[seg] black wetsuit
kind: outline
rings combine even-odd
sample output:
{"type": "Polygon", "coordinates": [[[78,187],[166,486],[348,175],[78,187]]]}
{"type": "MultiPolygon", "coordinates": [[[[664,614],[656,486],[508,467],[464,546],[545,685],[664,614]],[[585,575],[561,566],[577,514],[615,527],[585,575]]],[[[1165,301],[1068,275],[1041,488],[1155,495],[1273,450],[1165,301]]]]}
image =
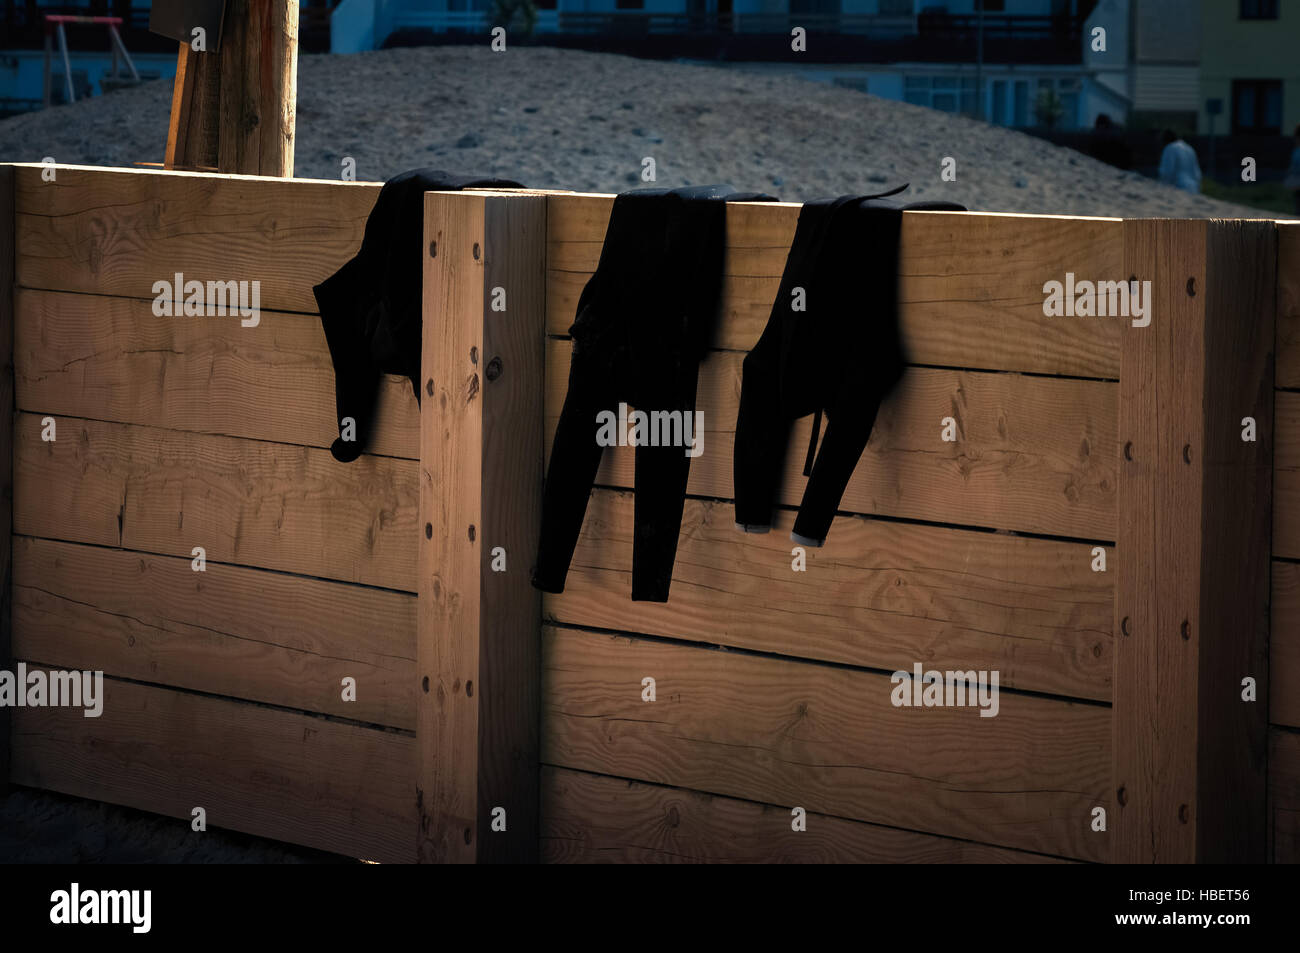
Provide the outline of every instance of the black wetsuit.
{"type": "Polygon", "coordinates": [[[371,436],[371,422],[381,373],[400,374],[410,379],[418,402],[421,358],[424,208],[423,194],[427,191],[457,191],[469,188],[520,188],[519,183],[502,179],[470,176],[430,169],[418,169],[399,174],[385,183],[366,222],[362,244],[356,255],[331,276],[313,288],[334,369],[339,437],[330,448],[336,460],[351,462],[365,450],[371,436]],[[344,417],[355,420],[355,440],[343,440],[344,417]]]}
{"type": "MultiPolygon", "coordinates": [[[[543,591],[562,592],[604,447],[597,442],[600,412],[617,413],[620,401],[644,412],[674,412],[694,418],[698,366],[712,342],[721,292],[727,201],[775,200],[763,193],[736,193],[726,186],[706,186],[672,190],[644,188],[616,196],[596,271],[582,291],[571,333],[573,345],[568,391],[555,434],[546,481],[534,585],[543,591]]],[[[636,446],[632,600],[663,602],[668,598],[691,460],[682,445],[636,446]]]]}
{"type": "Polygon", "coordinates": [[[784,471],[784,457],[794,419],[816,414],[803,474],[809,476],[791,538],[803,545],[822,546],[849,479],[870,437],[879,406],[900,379],[905,365],[897,314],[897,285],[902,212],[906,210],[966,210],[950,202],[902,203],[885,198],[899,189],[879,196],[849,196],[806,203],[801,210],[776,299],[765,331],[743,362],[742,390],[734,448],[735,513],[738,527],[748,532],[767,532],[784,471]],[[823,410],[828,418],[825,437],[814,458],[823,410]],[[795,288],[802,289],[804,310],[795,312],[795,288]]]}

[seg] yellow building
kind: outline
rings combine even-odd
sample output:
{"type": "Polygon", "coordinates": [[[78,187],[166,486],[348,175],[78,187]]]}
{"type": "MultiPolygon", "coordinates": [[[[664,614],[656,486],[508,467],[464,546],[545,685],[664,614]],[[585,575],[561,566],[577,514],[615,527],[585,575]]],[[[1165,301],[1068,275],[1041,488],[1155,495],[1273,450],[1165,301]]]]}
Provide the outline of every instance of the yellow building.
{"type": "Polygon", "coordinates": [[[1206,101],[1219,101],[1221,111],[1213,119],[1215,133],[1264,134],[1290,135],[1300,123],[1300,0],[1202,0],[1202,30],[1198,132],[1210,132],[1210,117],[1206,101]]]}

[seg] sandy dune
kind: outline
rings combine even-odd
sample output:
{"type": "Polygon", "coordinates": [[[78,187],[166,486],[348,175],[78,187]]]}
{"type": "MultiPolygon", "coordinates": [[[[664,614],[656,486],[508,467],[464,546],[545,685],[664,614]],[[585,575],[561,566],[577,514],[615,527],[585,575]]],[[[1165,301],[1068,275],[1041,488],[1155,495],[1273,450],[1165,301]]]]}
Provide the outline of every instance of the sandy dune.
{"type": "MultiPolygon", "coordinates": [[[[726,182],[741,189],[764,189],[791,201],[852,192],[877,192],[910,181],[909,196],[959,201],[974,210],[1130,216],[1215,217],[1264,216],[1264,212],[1181,192],[1023,134],[923,108],[789,77],[538,47],[493,52],[484,46],[386,50],[349,56],[303,56],[299,64],[297,176],[339,178],[344,157],[356,159],[357,178],[376,181],[417,166],[502,174],[533,186],[614,192],[637,186],[643,157],[655,158],[659,186],[726,182]],[[945,155],[957,160],[957,182],[941,182],[939,169],[945,155]]],[[[171,81],[157,83],[0,122],[0,159],[34,161],[52,155],[58,162],[115,165],[162,160],[170,101],[171,81]]]]}

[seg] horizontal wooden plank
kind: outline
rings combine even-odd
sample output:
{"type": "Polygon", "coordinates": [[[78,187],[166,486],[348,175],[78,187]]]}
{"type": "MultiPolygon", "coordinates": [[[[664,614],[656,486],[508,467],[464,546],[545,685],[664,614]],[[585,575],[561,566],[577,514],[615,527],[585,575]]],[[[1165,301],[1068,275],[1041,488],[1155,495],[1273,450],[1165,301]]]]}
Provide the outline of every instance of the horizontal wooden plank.
{"type": "Polygon", "coordinates": [[[293,572],[414,592],[417,533],[417,462],[366,455],[350,464],[338,464],[327,450],[71,418],[56,419],[58,440],[43,442],[41,417],[22,413],[15,417],[14,533],[186,557],[202,545],[208,560],[293,572]]]}
{"type": "Polygon", "coordinates": [[[1272,568],[1271,611],[1271,634],[1269,646],[1269,686],[1270,722],[1300,728],[1300,564],[1274,560],[1272,568]]]}
{"type": "MultiPolygon", "coordinates": [[[[931,212],[905,214],[900,247],[900,319],[913,363],[1108,378],[1118,378],[1120,318],[1048,318],[1043,315],[1044,283],[1074,272],[1079,280],[1127,280],[1121,269],[1122,242],[1119,219],[931,212]]],[[[719,347],[746,351],[755,344],[769,316],[801,207],[793,204],[737,203],[729,207],[719,347]]],[[[574,319],[579,294],[597,264],[613,200],[611,196],[552,196],[548,201],[548,332],[563,336],[574,319]]],[[[864,289],[864,307],[872,306],[871,291],[864,289]]]]}
{"type": "Polygon", "coordinates": [[[352,725],[317,717],[105,678],[102,715],[89,719],[79,707],[14,708],[14,782],[167,815],[188,826],[194,807],[203,807],[209,826],[246,832],[369,860],[407,862],[414,860],[413,736],[352,725]]]}
{"type": "Polygon", "coordinates": [[[633,497],[629,494],[599,489],[593,494],[564,593],[544,597],[545,616],[561,623],[674,637],[890,670],[910,667],[914,660],[941,660],[947,668],[1000,670],[1004,686],[1108,701],[1112,672],[1114,549],[1106,550],[1107,572],[1093,572],[1091,545],[856,518],[837,518],[823,549],[807,548],[806,572],[792,571],[791,512],[779,510],[772,533],[757,535],[738,532],[731,503],[688,499],[678,544],[670,603],[641,603],[628,615],[633,533],[633,497]]]}
{"type": "MultiPolygon", "coordinates": [[[[238,318],[158,317],[147,300],[20,289],[16,295],[15,368],[17,407],[21,410],[326,447],[338,436],[333,367],[318,316],[265,311],[256,327],[242,327],[238,318]]],[[[418,406],[408,379],[386,375],[381,382],[370,452],[418,460],[418,406]]]]}
{"type": "Polygon", "coordinates": [[[1300,863],[1300,734],[1286,729],[1274,728],[1270,730],[1269,779],[1269,803],[1272,816],[1273,858],[1274,863],[1300,863]]]}
{"type": "Polygon", "coordinates": [[[1002,692],[996,717],[982,717],[974,707],[894,707],[890,676],[829,666],[548,627],[543,636],[542,701],[543,763],[791,807],[858,820],[1079,859],[1104,860],[1109,850],[1105,834],[1090,831],[1090,811],[1110,803],[1110,711],[1105,707],[1002,692]],[[655,678],[658,701],[642,702],[643,678],[655,678]]]}
{"type": "Polygon", "coordinates": [[[190,560],[17,536],[14,540],[14,642],[16,654],[66,668],[101,670],[112,675],[414,730],[416,598],[412,595],[212,563],[201,573],[193,571],[190,560]],[[344,701],[342,678],[355,678],[355,701],[344,701]]]}
{"type": "MultiPolygon", "coordinates": [[[[871,439],[839,505],[843,511],[1102,540],[1114,539],[1118,385],[1107,382],[912,367],[880,412],[871,439]],[[941,441],[942,419],[955,418],[958,440],[941,441]]],[[[733,498],[733,447],[742,380],[743,354],[714,351],[700,367],[698,403],[705,429],[703,453],[691,461],[689,492],[701,496],[733,498]]],[[[571,341],[551,339],[548,344],[545,408],[547,457],[567,390],[571,341]]],[[[811,415],[796,423],[785,461],[785,476],[778,502],[798,507],[807,481],[801,473],[812,424],[811,415]]],[[[603,485],[631,488],[634,482],[634,449],[625,447],[606,450],[597,479],[603,485]]]]}
{"type": "Polygon", "coordinates": [[[1277,268],[1278,294],[1276,321],[1276,367],[1275,386],[1300,389],[1300,222],[1278,222],[1277,268]]]}
{"type": "Polygon", "coordinates": [[[312,287],[334,272],[358,251],[367,217],[379,193],[379,184],[81,167],[57,167],[55,181],[44,181],[40,165],[17,165],[16,170],[16,283],[23,287],[154,299],[153,284],[180,272],[189,280],[259,280],[262,309],[316,312],[312,287]]]}
{"type": "Polygon", "coordinates": [[[542,768],[542,860],[551,863],[1061,863],[1057,858],[809,813],[804,831],[792,831],[791,809],[675,788],[641,783],[551,767],[542,768]]]}
{"type": "Polygon", "coordinates": [[[1300,558],[1300,392],[1277,391],[1275,404],[1273,555],[1289,558],[1300,558]]]}

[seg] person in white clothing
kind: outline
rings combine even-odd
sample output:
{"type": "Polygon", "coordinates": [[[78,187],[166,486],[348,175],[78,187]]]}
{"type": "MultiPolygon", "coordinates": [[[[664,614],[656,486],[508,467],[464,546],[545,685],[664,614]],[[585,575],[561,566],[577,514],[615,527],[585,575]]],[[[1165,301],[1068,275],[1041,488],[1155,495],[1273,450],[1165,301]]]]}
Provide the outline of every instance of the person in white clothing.
{"type": "Polygon", "coordinates": [[[1161,157],[1158,176],[1160,181],[1184,190],[1199,194],[1201,190],[1201,172],[1195,150],[1171,130],[1166,130],[1163,137],[1164,145],[1161,157]]]}

